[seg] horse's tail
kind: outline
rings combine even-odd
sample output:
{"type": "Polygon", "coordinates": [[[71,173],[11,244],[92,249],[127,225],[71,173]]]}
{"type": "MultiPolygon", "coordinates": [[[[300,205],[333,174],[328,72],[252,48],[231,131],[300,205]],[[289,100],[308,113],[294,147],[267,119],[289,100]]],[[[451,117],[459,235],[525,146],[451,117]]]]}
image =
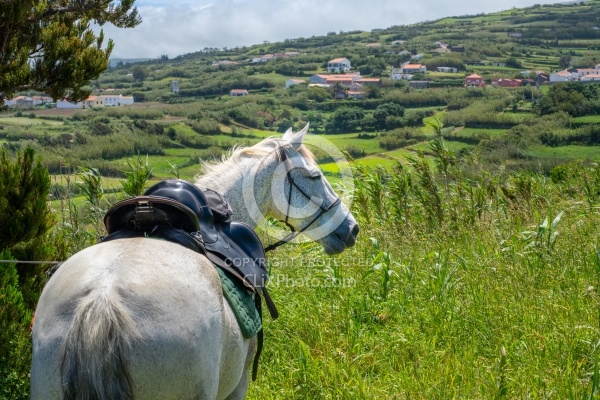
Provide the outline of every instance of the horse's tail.
{"type": "Polygon", "coordinates": [[[61,372],[65,400],[78,399],[88,400],[103,399],[109,400],[132,399],[133,395],[131,379],[127,366],[131,344],[131,339],[138,335],[133,321],[117,295],[113,293],[92,293],[84,298],[75,311],[73,323],[65,339],[62,355],[61,372]]]}

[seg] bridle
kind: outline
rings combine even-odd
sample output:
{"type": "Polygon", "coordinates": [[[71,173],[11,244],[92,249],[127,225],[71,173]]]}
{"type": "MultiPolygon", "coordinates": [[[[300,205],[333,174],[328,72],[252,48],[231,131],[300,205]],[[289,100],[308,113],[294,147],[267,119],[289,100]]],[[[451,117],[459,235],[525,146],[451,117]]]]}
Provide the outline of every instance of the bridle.
{"type": "Polygon", "coordinates": [[[286,168],[286,177],[289,183],[289,187],[287,203],[287,209],[284,223],[290,228],[291,232],[282,239],[266,247],[265,252],[271,251],[284,244],[288,243],[300,234],[305,231],[323,215],[341,202],[341,198],[337,197],[332,203],[325,207],[321,204],[317,204],[310,195],[305,192],[295,181],[291,174],[292,168],[291,162],[284,146],[278,145],[276,149],[279,161],[284,163],[286,168]],[[291,205],[292,191],[295,188],[307,199],[320,208],[318,213],[308,224],[298,231],[288,222],[291,205]]]}

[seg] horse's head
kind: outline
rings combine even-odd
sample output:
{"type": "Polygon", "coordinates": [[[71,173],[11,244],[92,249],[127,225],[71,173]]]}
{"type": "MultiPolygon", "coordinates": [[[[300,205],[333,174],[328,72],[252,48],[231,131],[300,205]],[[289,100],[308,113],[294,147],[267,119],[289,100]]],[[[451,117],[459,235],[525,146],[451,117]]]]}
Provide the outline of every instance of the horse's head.
{"type": "Polygon", "coordinates": [[[303,143],[309,125],[297,133],[288,130],[281,139],[267,139],[254,147],[269,148],[267,156],[262,158],[261,166],[253,176],[253,191],[263,192],[266,200],[260,208],[261,214],[275,218],[289,226],[295,233],[283,239],[283,242],[291,240],[297,234],[301,233],[310,239],[321,244],[327,254],[337,254],[354,245],[359,230],[359,226],[349,210],[334,191],[316,163],[313,155],[303,143]]]}

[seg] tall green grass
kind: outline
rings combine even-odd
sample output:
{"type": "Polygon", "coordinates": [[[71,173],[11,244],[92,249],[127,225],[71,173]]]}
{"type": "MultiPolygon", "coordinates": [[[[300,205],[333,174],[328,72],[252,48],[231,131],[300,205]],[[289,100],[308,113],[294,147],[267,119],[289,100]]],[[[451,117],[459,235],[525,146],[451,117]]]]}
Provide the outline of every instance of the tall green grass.
{"type": "Polygon", "coordinates": [[[250,386],[250,399],[443,399],[546,398],[569,399],[598,398],[598,344],[600,340],[600,267],[599,222],[600,168],[596,165],[574,164],[557,168],[549,177],[535,174],[488,171],[475,160],[461,163],[439,142],[430,146],[435,162],[427,162],[418,156],[390,171],[357,166],[353,210],[362,227],[357,246],[336,257],[326,257],[316,244],[283,248],[270,257],[272,295],[282,314],[278,321],[265,321],[266,340],[258,380],[250,386]]]}

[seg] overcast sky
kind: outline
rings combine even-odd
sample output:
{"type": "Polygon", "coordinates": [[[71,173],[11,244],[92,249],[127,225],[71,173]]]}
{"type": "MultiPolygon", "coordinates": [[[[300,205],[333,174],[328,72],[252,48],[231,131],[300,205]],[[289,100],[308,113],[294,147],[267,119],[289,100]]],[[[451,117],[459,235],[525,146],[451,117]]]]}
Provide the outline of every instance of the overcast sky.
{"type": "Polygon", "coordinates": [[[370,30],[377,28],[385,28],[395,25],[404,25],[451,16],[484,13],[531,6],[535,4],[553,4],[559,1],[529,0],[407,0],[233,0],[137,0],[136,5],[143,20],[142,24],[132,29],[118,29],[113,26],[104,26],[105,37],[114,39],[115,45],[111,58],[156,58],[164,54],[170,57],[198,51],[207,47],[214,48],[248,46],[268,41],[275,42],[287,39],[324,35],[332,31],[370,30]]]}

